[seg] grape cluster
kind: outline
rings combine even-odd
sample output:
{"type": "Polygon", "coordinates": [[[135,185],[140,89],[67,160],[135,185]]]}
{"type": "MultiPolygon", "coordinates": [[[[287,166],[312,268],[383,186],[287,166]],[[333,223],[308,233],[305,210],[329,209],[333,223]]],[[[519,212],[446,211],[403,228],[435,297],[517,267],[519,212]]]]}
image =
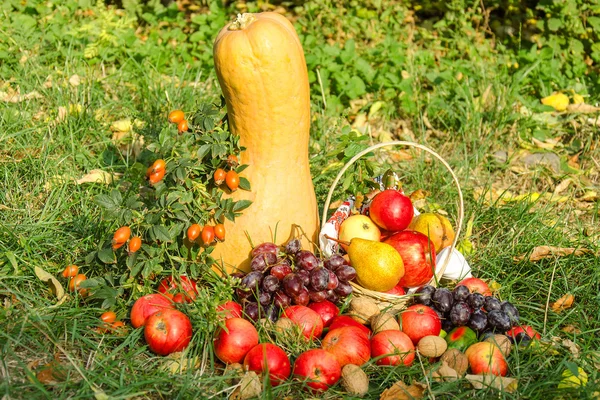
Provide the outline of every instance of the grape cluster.
{"type": "Polygon", "coordinates": [[[244,274],[232,274],[241,280],[236,292],[238,299],[243,306],[246,316],[255,321],[261,318],[267,318],[273,321],[277,320],[280,310],[291,305],[307,305],[311,302],[319,302],[325,300],[337,303],[352,293],[352,286],[348,283],[356,276],[356,272],[342,256],[336,254],[325,260],[320,259],[313,252],[301,249],[301,243],[299,239],[292,239],[282,248],[273,243],[267,242],[254,247],[251,253],[250,273],[244,274]]]}
{"type": "Polygon", "coordinates": [[[442,328],[447,332],[458,326],[467,326],[480,334],[488,332],[506,333],[513,326],[519,325],[519,313],[515,306],[506,301],[502,302],[493,296],[484,296],[479,293],[472,293],[465,285],[459,285],[452,291],[446,288],[435,288],[429,284],[418,289],[415,294],[414,302],[428,306],[435,310],[442,322],[442,328]]]}

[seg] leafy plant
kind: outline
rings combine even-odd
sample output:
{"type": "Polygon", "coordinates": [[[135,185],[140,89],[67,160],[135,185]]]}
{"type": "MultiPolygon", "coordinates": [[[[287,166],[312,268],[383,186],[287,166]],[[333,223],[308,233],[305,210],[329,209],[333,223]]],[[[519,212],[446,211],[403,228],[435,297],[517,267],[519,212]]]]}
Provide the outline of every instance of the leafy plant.
{"type": "MultiPolygon", "coordinates": [[[[114,264],[115,268],[106,276],[88,279],[82,287],[93,288],[91,298],[104,300],[103,307],[110,307],[123,292],[125,288],[145,289],[136,287],[136,283],[140,282],[148,289],[153,284],[154,279],[166,270],[197,278],[202,271],[207,271],[214,262],[210,255],[215,243],[204,243],[192,242],[185,237],[185,230],[193,223],[213,226],[227,219],[233,221],[252,203],[247,200],[235,201],[222,195],[230,190],[223,185],[216,185],[212,178],[216,168],[231,168],[240,174],[247,165],[229,166],[227,157],[243,150],[239,145],[237,136],[232,136],[227,127],[226,116],[222,116],[221,108],[213,104],[201,104],[189,119],[193,122],[191,132],[178,134],[173,126],[164,126],[159,133],[157,141],[148,146],[148,160],[164,159],[166,163],[166,173],[163,179],[154,185],[148,184],[144,177],[146,167],[137,161],[129,170],[123,182],[109,193],[97,196],[94,201],[105,210],[105,216],[119,226],[129,226],[133,236],[139,236],[143,243],[139,251],[129,252],[124,247],[114,250],[108,237],[98,243],[98,248],[86,257],[86,263],[114,264]]],[[[250,182],[241,176],[239,190],[250,190],[250,182]]]]}

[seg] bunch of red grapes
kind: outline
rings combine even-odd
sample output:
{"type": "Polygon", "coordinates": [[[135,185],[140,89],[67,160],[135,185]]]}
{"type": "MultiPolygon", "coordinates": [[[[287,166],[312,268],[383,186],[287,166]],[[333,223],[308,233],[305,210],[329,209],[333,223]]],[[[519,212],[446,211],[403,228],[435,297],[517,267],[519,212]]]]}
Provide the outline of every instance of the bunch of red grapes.
{"type": "Polygon", "coordinates": [[[319,302],[325,300],[337,303],[352,293],[353,289],[349,282],[356,277],[356,270],[340,255],[334,255],[324,260],[316,256],[313,252],[301,249],[301,241],[297,238],[291,240],[282,248],[273,243],[267,242],[254,247],[251,253],[251,271],[245,274],[241,273],[231,274],[241,279],[235,293],[244,309],[246,316],[255,321],[262,318],[267,318],[272,321],[276,321],[281,310],[291,305],[307,305],[311,302],[319,302]]]}

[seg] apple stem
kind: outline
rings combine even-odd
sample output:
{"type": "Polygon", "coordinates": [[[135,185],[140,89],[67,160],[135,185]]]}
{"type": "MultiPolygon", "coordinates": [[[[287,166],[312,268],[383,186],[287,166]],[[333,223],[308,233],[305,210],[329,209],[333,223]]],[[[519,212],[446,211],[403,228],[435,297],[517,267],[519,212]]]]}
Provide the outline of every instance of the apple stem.
{"type": "Polygon", "coordinates": [[[346,245],[350,245],[350,242],[337,239],[338,238],[334,238],[326,234],[325,233],[324,237],[330,240],[332,240],[338,243],[346,245]]]}

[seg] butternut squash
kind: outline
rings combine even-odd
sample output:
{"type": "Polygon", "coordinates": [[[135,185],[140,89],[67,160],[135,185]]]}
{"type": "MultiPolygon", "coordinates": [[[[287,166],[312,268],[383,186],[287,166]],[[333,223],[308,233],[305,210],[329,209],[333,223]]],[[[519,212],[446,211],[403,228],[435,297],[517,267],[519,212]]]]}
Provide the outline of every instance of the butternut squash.
{"type": "Polygon", "coordinates": [[[308,152],[310,121],[310,104],[307,68],[302,47],[293,25],[282,15],[270,12],[253,14],[244,13],[220,31],[214,43],[214,59],[216,74],[226,102],[229,126],[233,134],[239,135],[241,145],[247,149],[240,154],[240,163],[250,165],[241,174],[251,182],[251,191],[237,190],[230,195],[235,201],[247,199],[253,202],[234,222],[225,220],[226,240],[216,245],[212,255],[227,272],[249,269],[251,244],[273,241],[274,234],[278,245],[304,232],[308,238],[303,235],[303,248],[312,250],[317,238],[319,223],[318,209],[308,161],[308,152]]]}

